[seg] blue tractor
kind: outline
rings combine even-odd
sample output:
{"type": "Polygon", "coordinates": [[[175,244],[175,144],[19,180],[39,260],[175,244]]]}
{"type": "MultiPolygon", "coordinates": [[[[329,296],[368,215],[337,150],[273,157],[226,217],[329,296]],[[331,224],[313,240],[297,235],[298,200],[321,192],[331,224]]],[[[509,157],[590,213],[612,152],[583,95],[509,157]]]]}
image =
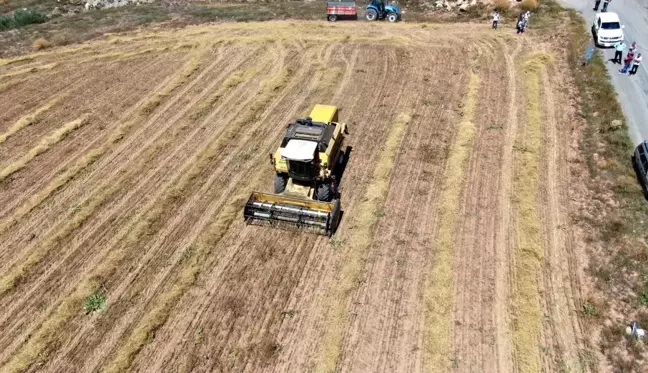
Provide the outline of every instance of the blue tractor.
{"type": "Polygon", "coordinates": [[[372,0],[367,6],[365,12],[365,17],[367,21],[374,21],[378,19],[386,19],[390,22],[396,22],[401,19],[401,15],[399,7],[393,4],[385,5],[383,0],[372,0]]]}

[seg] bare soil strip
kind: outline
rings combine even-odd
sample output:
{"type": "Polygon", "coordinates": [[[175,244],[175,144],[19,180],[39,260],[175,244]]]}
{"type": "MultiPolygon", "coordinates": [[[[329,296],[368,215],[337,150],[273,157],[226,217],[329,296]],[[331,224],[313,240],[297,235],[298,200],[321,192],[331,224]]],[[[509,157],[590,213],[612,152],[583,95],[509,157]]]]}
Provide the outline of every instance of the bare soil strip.
{"type": "Polygon", "coordinates": [[[442,192],[440,196],[441,202],[439,213],[439,226],[434,246],[433,266],[426,287],[424,298],[426,306],[425,359],[426,357],[425,370],[429,372],[445,372],[450,369],[452,340],[452,331],[454,300],[454,256],[456,231],[458,224],[458,216],[461,206],[461,198],[463,194],[463,182],[465,166],[472,149],[476,128],[473,122],[477,103],[476,99],[480,88],[480,77],[471,72],[466,96],[462,110],[462,119],[457,125],[457,133],[450,150],[441,188],[442,192]]]}
{"type": "Polygon", "coordinates": [[[348,322],[348,296],[355,287],[362,267],[361,263],[372,241],[373,231],[388,190],[393,163],[393,159],[407,126],[411,119],[410,114],[401,113],[394,121],[368,187],[367,187],[363,201],[359,207],[359,213],[352,223],[355,230],[353,237],[348,237],[346,243],[346,253],[340,273],[337,287],[332,298],[332,303],[328,311],[327,322],[328,328],[324,337],[322,356],[315,369],[319,372],[331,372],[335,370],[340,354],[343,334],[348,322]]]}
{"type": "Polygon", "coordinates": [[[542,233],[542,223],[538,213],[540,186],[540,167],[543,139],[541,118],[542,118],[540,102],[541,76],[544,64],[550,62],[550,58],[546,53],[539,52],[525,58],[520,67],[524,75],[526,104],[524,130],[519,136],[515,152],[515,171],[513,194],[514,205],[517,213],[517,244],[515,250],[515,282],[514,307],[516,316],[513,337],[518,368],[521,373],[539,372],[541,370],[540,341],[542,322],[541,298],[539,292],[539,278],[545,254],[542,233]]]}

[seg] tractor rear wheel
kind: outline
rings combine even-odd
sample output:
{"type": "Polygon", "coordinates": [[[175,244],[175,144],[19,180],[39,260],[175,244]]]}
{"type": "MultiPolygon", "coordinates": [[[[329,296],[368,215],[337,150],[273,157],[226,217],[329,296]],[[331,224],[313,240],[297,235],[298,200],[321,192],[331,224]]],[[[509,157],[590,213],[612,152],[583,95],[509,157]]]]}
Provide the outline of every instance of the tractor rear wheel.
{"type": "Polygon", "coordinates": [[[377,11],[373,9],[368,9],[365,14],[365,17],[367,21],[374,21],[377,19],[378,15],[377,11]]]}
{"type": "Polygon", "coordinates": [[[328,21],[333,22],[335,22],[337,20],[337,16],[332,14],[330,15],[328,15],[328,21]]]}
{"type": "Polygon", "coordinates": [[[387,16],[387,20],[392,23],[397,22],[398,19],[398,15],[395,13],[389,13],[387,16]]]}
{"type": "Polygon", "coordinates": [[[287,184],[287,177],[286,177],[282,175],[277,175],[275,176],[274,185],[274,192],[277,194],[284,192],[285,189],[287,184]]]}
{"type": "Polygon", "coordinates": [[[321,184],[317,185],[316,192],[316,199],[319,201],[330,201],[331,197],[331,185],[327,183],[325,184],[321,184]]]}

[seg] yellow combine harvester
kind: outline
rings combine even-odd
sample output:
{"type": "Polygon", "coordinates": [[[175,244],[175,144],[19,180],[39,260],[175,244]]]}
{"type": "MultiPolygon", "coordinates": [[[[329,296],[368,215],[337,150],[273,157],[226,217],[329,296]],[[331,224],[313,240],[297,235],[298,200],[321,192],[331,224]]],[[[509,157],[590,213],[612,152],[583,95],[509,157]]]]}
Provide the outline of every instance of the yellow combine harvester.
{"type": "Polygon", "coordinates": [[[274,225],[286,225],[302,228],[311,228],[330,237],[334,232],[340,219],[341,211],[337,188],[336,172],[344,157],[342,146],[345,134],[348,134],[346,124],[338,123],[338,109],[334,106],[317,104],[313,109],[309,117],[305,119],[299,119],[289,124],[279,149],[269,156],[276,173],[274,183],[274,194],[253,192],[245,206],[244,215],[247,222],[268,222],[274,225]]]}

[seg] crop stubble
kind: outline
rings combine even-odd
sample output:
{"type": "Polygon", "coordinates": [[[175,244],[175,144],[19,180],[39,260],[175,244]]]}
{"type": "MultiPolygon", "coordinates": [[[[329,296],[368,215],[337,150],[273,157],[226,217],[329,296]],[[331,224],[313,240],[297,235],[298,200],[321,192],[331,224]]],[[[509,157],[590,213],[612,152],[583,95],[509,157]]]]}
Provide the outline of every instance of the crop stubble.
{"type": "MultiPolygon", "coordinates": [[[[8,305],[0,310],[0,372],[39,371],[350,371],[501,371],[511,369],[535,371],[536,364],[523,359],[548,350],[553,362],[544,369],[578,368],[580,330],[574,308],[578,279],[563,262],[570,237],[563,228],[569,209],[564,207],[565,163],[557,163],[565,150],[556,113],[550,112],[547,126],[535,127],[535,138],[547,143],[547,152],[534,152],[539,167],[529,170],[550,180],[546,188],[518,189],[519,152],[513,148],[529,128],[519,94],[530,91],[515,66],[528,51],[508,35],[494,35],[482,25],[442,25],[429,30],[415,25],[370,25],[273,22],[261,24],[229,24],[111,36],[101,41],[0,62],[0,108],[4,108],[0,150],[6,156],[0,219],[0,301],[8,305]],[[333,239],[243,224],[239,211],[251,190],[269,190],[272,171],[265,158],[276,147],[286,123],[307,111],[317,102],[340,106],[340,119],[350,124],[350,157],[341,185],[345,212],[340,230],[333,239]],[[538,237],[547,254],[531,264],[516,247],[525,228],[509,231],[502,221],[525,225],[521,202],[537,208],[538,237]],[[534,342],[507,313],[535,318],[529,307],[534,301],[553,321],[534,342]],[[81,308],[82,299],[99,290],[107,293],[107,309],[86,315],[81,308]],[[85,119],[55,140],[44,137],[78,118],[85,119]],[[555,296],[544,296],[532,277],[538,278],[555,296]],[[37,90],[44,80],[50,89],[37,90]],[[6,166],[17,159],[21,167],[6,166]],[[19,97],[20,106],[7,102],[19,97]]],[[[541,74],[533,77],[549,102],[560,102],[553,80],[541,74]]]]}

